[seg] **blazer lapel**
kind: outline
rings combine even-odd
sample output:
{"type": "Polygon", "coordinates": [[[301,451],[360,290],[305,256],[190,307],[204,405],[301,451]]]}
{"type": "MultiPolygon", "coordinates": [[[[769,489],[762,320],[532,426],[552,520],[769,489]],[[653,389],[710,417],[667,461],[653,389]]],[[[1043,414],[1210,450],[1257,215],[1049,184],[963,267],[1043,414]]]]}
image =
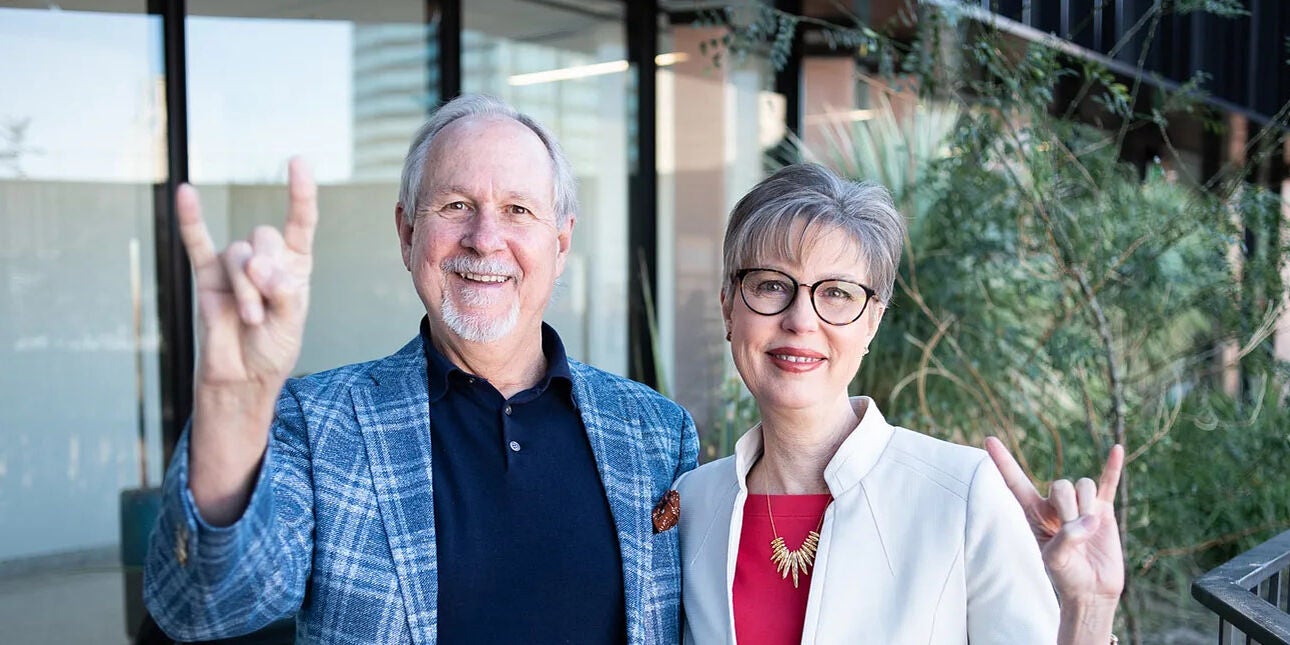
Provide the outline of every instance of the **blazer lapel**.
{"type": "Polygon", "coordinates": [[[616,527],[622,561],[628,634],[628,642],[633,645],[644,644],[646,637],[646,590],[650,575],[652,524],[650,512],[655,500],[650,499],[652,483],[644,467],[640,450],[642,431],[639,418],[625,413],[623,397],[601,391],[596,381],[582,367],[571,362],[575,401],[585,428],[616,527]]]}
{"type": "Polygon", "coordinates": [[[436,641],[437,611],[437,560],[431,466],[431,443],[425,358],[422,342],[419,336],[394,355],[377,363],[370,374],[370,380],[351,388],[355,413],[363,434],[378,506],[388,539],[414,644],[430,644],[436,641]]]}

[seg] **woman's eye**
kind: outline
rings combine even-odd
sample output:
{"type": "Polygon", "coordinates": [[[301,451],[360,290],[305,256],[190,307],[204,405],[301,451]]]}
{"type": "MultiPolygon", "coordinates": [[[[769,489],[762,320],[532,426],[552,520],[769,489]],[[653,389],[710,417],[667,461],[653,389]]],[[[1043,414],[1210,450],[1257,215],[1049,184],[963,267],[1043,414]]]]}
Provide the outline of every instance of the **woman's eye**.
{"type": "Polygon", "coordinates": [[[832,287],[825,289],[824,296],[831,299],[848,300],[853,299],[853,294],[839,287],[832,287]]]}
{"type": "Polygon", "coordinates": [[[767,280],[760,283],[758,286],[759,291],[767,293],[781,293],[788,290],[788,286],[783,281],[773,280],[767,280]]]}

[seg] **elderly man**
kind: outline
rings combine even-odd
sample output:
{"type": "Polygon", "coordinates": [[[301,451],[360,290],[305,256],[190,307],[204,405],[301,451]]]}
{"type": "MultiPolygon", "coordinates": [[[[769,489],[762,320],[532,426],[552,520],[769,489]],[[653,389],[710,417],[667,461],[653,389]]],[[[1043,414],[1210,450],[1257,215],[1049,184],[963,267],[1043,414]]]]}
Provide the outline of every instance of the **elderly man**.
{"type": "Polygon", "coordinates": [[[406,159],[395,219],[403,260],[427,312],[417,336],[392,357],[288,380],[299,354],[308,301],[312,241],[317,217],[313,182],[300,162],[291,163],[289,212],[282,232],[263,226],[218,254],[204,225],[195,191],[185,185],[177,197],[182,236],[195,269],[202,333],[193,418],[166,477],[163,510],[153,537],[145,575],[145,599],[158,624],[173,638],[199,640],[243,634],[295,613],[298,641],[316,643],[551,642],[596,643],[677,643],[679,636],[679,574],[677,530],[651,520],[651,509],[678,475],[696,466],[697,436],[690,415],[648,388],[568,359],[558,334],[541,320],[569,251],[577,210],[573,174],[558,144],[542,126],[495,99],[462,97],[443,106],[415,136],[406,159]]]}

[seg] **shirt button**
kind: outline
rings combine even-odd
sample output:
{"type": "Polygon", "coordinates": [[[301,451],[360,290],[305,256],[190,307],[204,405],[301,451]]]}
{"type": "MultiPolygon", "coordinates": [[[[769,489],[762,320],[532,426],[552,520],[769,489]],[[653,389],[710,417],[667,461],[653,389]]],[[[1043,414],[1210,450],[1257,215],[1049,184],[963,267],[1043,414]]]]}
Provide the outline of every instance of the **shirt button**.
{"type": "Polygon", "coordinates": [[[509,444],[509,448],[514,452],[519,452],[521,449],[521,445],[516,441],[511,441],[509,444]]]}
{"type": "Polygon", "coordinates": [[[474,384],[476,381],[475,377],[468,377],[468,383],[470,384],[474,384]]]}
{"type": "Polygon", "coordinates": [[[512,408],[509,404],[504,407],[504,414],[508,416],[512,414],[512,408]]]}

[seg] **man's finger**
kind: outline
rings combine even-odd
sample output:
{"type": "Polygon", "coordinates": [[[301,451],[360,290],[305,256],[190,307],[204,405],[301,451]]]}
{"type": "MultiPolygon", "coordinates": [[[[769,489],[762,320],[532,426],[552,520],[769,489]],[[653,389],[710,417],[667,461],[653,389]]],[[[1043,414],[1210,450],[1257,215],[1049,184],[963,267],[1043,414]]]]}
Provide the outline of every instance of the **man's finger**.
{"type": "Polygon", "coordinates": [[[184,183],[179,186],[176,195],[176,208],[179,232],[192,264],[195,269],[208,265],[215,259],[216,255],[212,239],[202,217],[200,204],[197,192],[191,185],[184,183]]]}
{"type": "Polygon", "coordinates": [[[253,254],[246,262],[246,274],[263,297],[269,301],[271,306],[278,303],[278,286],[281,281],[285,245],[281,234],[274,228],[267,226],[258,226],[253,231],[250,237],[253,254]]]}
{"type": "Polygon", "coordinates": [[[289,207],[283,234],[287,247],[296,252],[308,255],[311,251],[318,218],[317,205],[317,189],[308,166],[302,159],[295,157],[289,161],[289,207]]]}
{"type": "Polygon", "coordinates": [[[229,245],[222,257],[225,269],[237,303],[239,315],[243,323],[254,326],[262,323],[264,319],[264,304],[262,294],[251,281],[247,274],[247,264],[253,255],[251,245],[244,240],[238,240],[229,245]]]}
{"type": "Polygon", "coordinates": [[[985,447],[1008,487],[1023,507],[1029,511],[1036,510],[1043,500],[1034,486],[1023,470],[1000,440],[995,437],[986,437],[985,447]]]}
{"type": "Polygon", "coordinates": [[[1114,504],[1116,492],[1121,476],[1124,460],[1124,447],[1116,443],[1112,448],[1108,457],[1099,481],[1098,494],[1099,499],[1109,504],[1114,504]]]}

